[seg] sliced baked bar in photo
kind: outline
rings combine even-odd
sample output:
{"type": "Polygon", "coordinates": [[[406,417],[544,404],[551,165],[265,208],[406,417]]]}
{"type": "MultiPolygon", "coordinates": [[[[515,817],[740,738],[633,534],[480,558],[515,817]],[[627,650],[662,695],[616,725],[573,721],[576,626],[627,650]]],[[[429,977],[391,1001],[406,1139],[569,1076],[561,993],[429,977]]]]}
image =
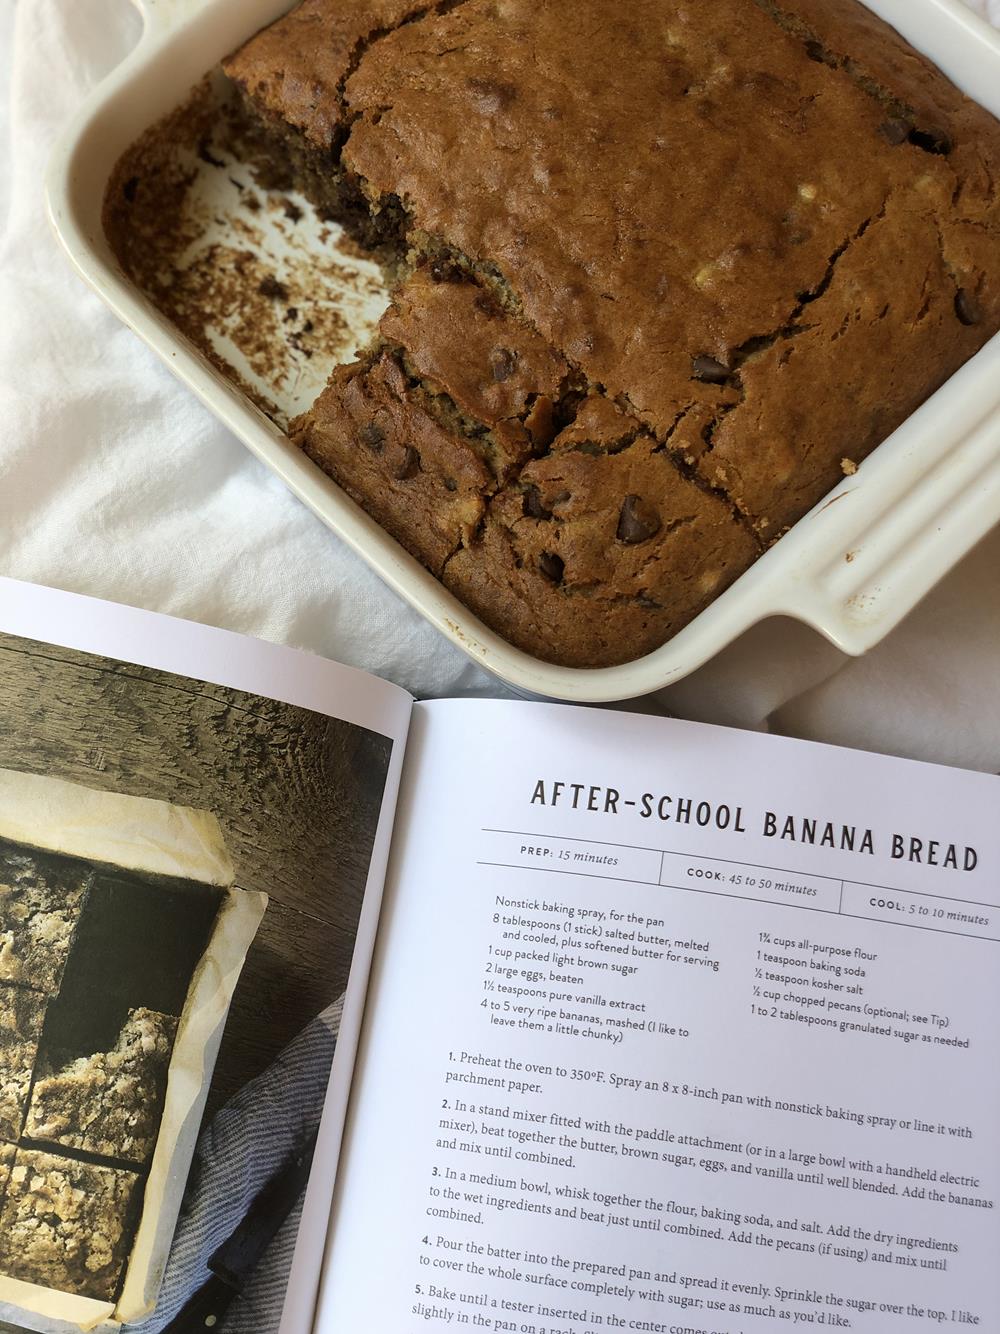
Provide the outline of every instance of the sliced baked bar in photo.
{"type": "Polygon", "coordinates": [[[85,901],[89,877],[89,869],[73,861],[0,844],[0,982],[13,982],[52,994],[58,991],[78,921],[85,901]]]}
{"type": "Polygon", "coordinates": [[[47,997],[23,988],[0,984],[0,1138],[16,1140],[20,1135],[47,1006],[47,997]]]}
{"type": "Polygon", "coordinates": [[[117,1295],[130,1247],[142,1178],[129,1170],[78,1162],[55,1154],[19,1148],[11,1171],[0,1218],[0,1274],[65,1292],[111,1302],[117,1295]]]}
{"type": "Polygon", "coordinates": [[[59,1063],[57,1053],[44,1057],[35,1082],[25,1130],[25,1137],[144,1166],[150,1160],[156,1142],[167,1082],[167,1076],[178,1019],[146,1008],[131,1009],[113,1048],[59,1063]]]}
{"type": "Polygon", "coordinates": [[[0,1143],[0,1204],[2,1204],[9,1178],[10,1172],[15,1160],[17,1150],[15,1145],[0,1143]]]}

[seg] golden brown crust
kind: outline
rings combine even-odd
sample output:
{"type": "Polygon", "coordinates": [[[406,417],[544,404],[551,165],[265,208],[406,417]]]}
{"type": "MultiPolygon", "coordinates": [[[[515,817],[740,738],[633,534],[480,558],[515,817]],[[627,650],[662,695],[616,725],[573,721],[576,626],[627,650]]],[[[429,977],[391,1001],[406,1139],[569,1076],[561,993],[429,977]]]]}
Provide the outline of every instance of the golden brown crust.
{"type": "Polygon", "coordinates": [[[317,149],[329,151],[343,120],[342,84],[366,46],[380,33],[394,29],[409,17],[430,7],[410,0],[336,0],[306,0],[262,32],[223,62],[224,72],[264,110],[281,118],[300,132],[317,149]]]}
{"type": "Polygon", "coordinates": [[[429,400],[409,384],[396,356],[386,351],[369,366],[340,367],[309,413],[293,425],[293,439],[412,553],[438,575],[451,554],[464,541],[469,541],[484,516],[484,496],[491,484],[491,472],[467,440],[448,430],[429,413],[429,400]]]}
{"type": "Polygon", "coordinates": [[[479,544],[461,549],[445,569],[444,583],[485,620],[524,650],[574,666],[611,666],[656,648],[687,623],[744,570],[760,549],[723,500],[683,476],[668,453],[603,397],[586,399],[574,423],[557,438],[550,453],[523,468],[517,489],[506,488],[493,499],[479,544]]]}
{"type": "MultiPolygon", "coordinates": [[[[554,405],[566,390],[571,373],[567,364],[536,331],[505,316],[488,293],[473,283],[455,277],[435,281],[429,265],[419,270],[398,290],[380,325],[381,337],[404,348],[408,362],[419,377],[440,384],[462,413],[495,429],[505,422],[523,422],[537,398],[544,397],[554,405]]],[[[535,413],[536,437],[542,432],[540,413],[535,413]]]]}
{"type": "Polygon", "coordinates": [[[301,445],[407,547],[488,623],[521,648],[568,665],[593,667],[616,663],[656,647],[689,620],[751,563],[760,549],[726,502],[683,475],[675,459],[642,425],[598,393],[557,405],[573,419],[535,454],[526,450],[513,477],[508,456],[496,446],[496,431],[521,421],[504,413],[531,413],[538,401],[531,370],[553,391],[556,366],[542,355],[530,366],[537,344],[513,318],[490,309],[484,326],[489,336],[470,340],[469,360],[436,362],[434,349],[464,327],[449,317],[465,309],[479,290],[470,284],[432,284],[420,274],[404,287],[382,327],[404,340],[423,330],[429,338],[421,368],[439,372],[439,381],[409,377],[399,361],[407,349],[384,350],[365,367],[342,368],[297,428],[301,445]],[[450,394],[474,383],[497,337],[524,377],[522,385],[484,403],[494,428],[484,436],[458,411],[450,394]],[[424,298],[435,317],[428,322],[415,316],[414,306],[424,298]]]}

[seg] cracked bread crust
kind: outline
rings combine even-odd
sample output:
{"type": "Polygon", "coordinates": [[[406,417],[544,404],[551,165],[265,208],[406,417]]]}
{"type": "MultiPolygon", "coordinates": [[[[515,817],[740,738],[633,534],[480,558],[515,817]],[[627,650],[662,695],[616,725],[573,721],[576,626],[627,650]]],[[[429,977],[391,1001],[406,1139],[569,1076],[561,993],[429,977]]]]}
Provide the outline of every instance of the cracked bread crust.
{"type": "Polygon", "coordinates": [[[446,429],[428,412],[428,397],[409,385],[400,361],[391,351],[382,351],[370,362],[338,368],[311,411],[292,425],[293,439],[412,554],[439,576],[450,555],[462,544],[471,541],[484,516],[484,498],[493,482],[489,470],[466,438],[446,429]]]}
{"type": "Polygon", "coordinates": [[[480,547],[459,550],[444,571],[444,583],[489,624],[502,623],[508,639],[531,653],[541,644],[559,643],[570,660],[598,667],[621,661],[623,642],[632,655],[653,650],[702,610],[760,552],[755,540],[722,500],[682,475],[667,452],[606,399],[594,395],[583,403],[574,422],[557,437],[549,453],[525,465],[516,488],[502,490],[491,503],[480,547]]]}
{"type": "Polygon", "coordinates": [[[762,530],[776,535],[842,479],[842,459],[858,464],[915,409],[913,386],[921,382],[927,395],[937,389],[960,363],[956,350],[974,351],[973,331],[956,320],[955,292],[933,220],[913,217],[906,201],[892,195],[874,218],[850,241],[825,292],[807,305],[795,327],[741,368],[741,404],[717,416],[710,446],[681,430],[676,445],[700,454],[698,468],[711,484],[729,493],[745,513],[755,516],[762,530]],[[837,391],[806,396],[781,392],[786,383],[834,385],[837,391]],[[880,368],[879,389],[859,381],[858,366],[880,368]],[[900,250],[900,235],[909,236],[908,248],[900,250]]]}
{"type": "MultiPolygon", "coordinates": [[[[311,96],[333,127],[319,138],[377,216],[393,215],[401,252],[418,268],[444,255],[563,373],[556,393],[536,365],[519,390],[554,405],[548,441],[528,429],[521,407],[496,406],[476,316],[419,284],[399,290],[375,354],[335,377],[298,435],[313,457],[498,631],[547,659],[584,667],[636,657],[679,628],[702,604],[692,593],[723,558],[722,589],[752,561],[757,549],[731,510],[766,543],[778,537],[909,415],[1000,328],[1000,126],[856,0],[718,0],[709,23],[699,0],[639,0],[611,14],[604,0],[581,0],[569,9],[546,0],[451,0],[410,11],[398,25],[371,25],[311,96]],[[647,452],[640,491],[618,493],[617,504],[685,515],[684,487],[697,488],[714,541],[685,552],[695,527],[656,539],[672,552],[675,607],[638,606],[621,551],[605,550],[606,588],[588,584],[582,569],[598,569],[593,534],[610,532],[611,486],[629,484],[624,464],[581,464],[573,483],[604,515],[585,541],[579,515],[566,506],[547,521],[516,511],[557,434],[583,399],[606,398],[630,423],[636,457],[647,452]],[[359,444],[360,400],[381,364],[379,409],[392,424],[385,437],[412,462],[407,420],[424,432],[428,416],[443,432],[431,453],[475,457],[490,476],[469,480],[460,514],[452,490],[390,476],[359,444]],[[532,524],[553,523],[571,555],[556,581],[538,574],[532,524]],[[385,357],[393,357],[407,383],[402,391],[386,381],[385,357]]],[[[253,106],[255,81],[269,87],[261,112],[302,134],[302,118],[291,101],[274,95],[276,71],[303,67],[311,57],[288,34],[283,44],[258,36],[234,59],[253,106]]],[[[356,16],[368,12],[362,0],[314,0],[309,12],[356,16]]]]}
{"type": "Polygon", "coordinates": [[[87,870],[17,850],[0,847],[0,982],[12,982],[52,994],[58,990],[89,883],[87,870]]]}
{"type": "Polygon", "coordinates": [[[117,1293],[128,1247],[129,1223],[137,1193],[142,1189],[141,1179],[128,1170],[83,1163],[52,1154],[19,1148],[10,1173],[0,1220],[0,1273],[31,1283],[111,1302],[117,1293]]]}
{"type": "Polygon", "coordinates": [[[438,576],[459,546],[472,544],[485,516],[487,499],[555,435],[557,407],[568,392],[569,368],[539,336],[504,313],[479,286],[448,270],[436,280],[427,265],[401,286],[380,324],[381,342],[366,359],[338,369],[312,409],[291,425],[293,439],[408,549],[438,576]]]}
{"type": "Polygon", "coordinates": [[[27,1137],[143,1166],[150,1160],[158,1135],[169,1066],[178,1019],[144,1008],[131,1009],[112,1050],[79,1057],[55,1070],[44,1063],[36,1078],[24,1133],[27,1137]]]}
{"type": "MultiPolygon", "coordinates": [[[[651,650],[696,614],[760,553],[758,543],[723,500],[683,475],[673,457],[642,426],[598,393],[572,404],[573,421],[522,461],[515,482],[506,482],[503,462],[485,451],[480,439],[430,423],[393,354],[383,354],[365,374],[339,373],[298,427],[298,439],[349,491],[364,479],[366,505],[380,522],[428,566],[488,624],[496,625],[516,645],[534,653],[556,645],[565,661],[599,667],[620,660],[623,642],[631,653],[651,650]],[[442,488],[457,475],[463,484],[447,494],[442,488]],[[451,526],[441,530],[442,514],[453,515],[451,526]]],[[[419,293],[432,294],[436,321],[407,323],[401,312],[413,308],[415,293],[409,291],[382,323],[401,338],[427,330],[423,367],[437,370],[443,380],[419,389],[426,400],[454,405],[449,391],[462,395],[462,383],[479,379],[497,338],[507,353],[520,346],[518,323],[494,311],[490,318],[491,337],[472,343],[455,379],[451,362],[436,363],[433,344],[465,327],[446,318],[466,305],[478,289],[447,283],[436,289],[420,274],[413,283],[419,293]]],[[[525,357],[521,390],[508,390],[503,407],[493,398],[493,429],[502,410],[535,411],[541,395],[528,391],[530,358],[525,357]]],[[[567,406],[562,394],[545,414],[547,438],[567,406]]],[[[533,368],[553,375],[557,368],[544,361],[533,368]]]]}
{"type": "Polygon", "coordinates": [[[224,63],[227,73],[261,109],[278,117],[300,132],[306,141],[319,150],[330,150],[344,117],[342,86],[356,56],[380,33],[394,29],[410,17],[433,7],[410,0],[365,0],[365,4],[331,4],[326,0],[306,0],[256,37],[254,44],[240,49],[224,63]]]}
{"type": "Polygon", "coordinates": [[[495,441],[491,462],[498,481],[504,481],[536,450],[548,446],[556,432],[556,408],[572,389],[573,376],[569,366],[533,329],[505,314],[489,293],[465,276],[432,263],[416,271],[397,291],[379,326],[382,339],[403,349],[408,366],[420,380],[439,386],[471,424],[489,426],[495,441]]]}
{"type": "Polygon", "coordinates": [[[47,1006],[47,998],[30,990],[0,984],[0,1138],[16,1140],[20,1135],[47,1006]]]}
{"type": "MultiPolygon", "coordinates": [[[[809,473],[817,451],[857,459],[871,446],[870,410],[884,435],[1000,326],[1000,286],[994,277],[1000,245],[1000,126],[964,98],[938,96],[932,108],[953,141],[951,153],[933,152],[885,128],[895,110],[928,103],[921,82],[944,83],[914,52],[891,75],[905,84],[892,106],[865,90],[849,69],[833,68],[754,0],[721,0],[706,25],[704,7],[689,0],[638,0],[610,21],[598,0],[572,8],[513,0],[471,0],[446,15],[401,29],[371,47],[346,84],[346,98],[355,120],[342,157],[375,196],[391,191],[405,199],[414,227],[445,238],[464,253],[496,263],[531,323],[588,377],[625,402],[659,439],[686,404],[718,405],[721,388],[737,387],[741,401],[723,416],[729,451],[743,473],[757,473],[767,495],[733,494],[753,522],[772,535],[798,518],[836,477],[827,469],[819,489],[809,473]],[[886,361],[866,362],[865,322],[852,320],[843,349],[819,339],[767,377],[767,398],[794,427],[779,440],[794,466],[776,477],[754,425],[761,400],[747,391],[746,367],[811,316],[806,297],[825,286],[891,197],[896,259],[887,273],[871,273],[889,297],[888,321],[898,350],[886,361]],[[930,368],[919,363],[927,348],[903,313],[931,272],[952,307],[959,291],[974,294],[981,318],[971,326],[952,313],[950,341],[938,340],[930,368]],[[845,351],[852,355],[852,375],[836,419],[836,443],[807,406],[845,351]],[[705,384],[694,373],[702,356],[730,371],[727,386],[705,384]],[[882,395],[890,378],[904,407],[886,414],[882,395]],[[937,221],[941,220],[948,273],[942,276],[937,221]],[[969,249],[978,228],[979,255],[969,249]]],[[[848,51],[875,22],[858,5],[841,6],[837,32],[848,51]]],[[[696,464],[710,486],[726,485],[712,458],[713,437],[696,464]]]]}

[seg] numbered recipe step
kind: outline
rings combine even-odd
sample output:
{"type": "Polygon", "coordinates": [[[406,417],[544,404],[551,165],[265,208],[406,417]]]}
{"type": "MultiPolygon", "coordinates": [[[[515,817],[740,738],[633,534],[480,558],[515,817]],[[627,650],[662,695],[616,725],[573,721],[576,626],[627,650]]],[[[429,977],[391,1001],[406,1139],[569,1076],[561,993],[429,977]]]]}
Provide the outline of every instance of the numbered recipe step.
{"type": "Polygon", "coordinates": [[[367,1143],[368,1180],[383,1183],[346,1222],[354,1264],[364,1264],[360,1238],[387,1250],[385,1291],[358,1300],[326,1334],[367,1324],[374,1300],[383,1319],[377,1334],[431,1334],[459,1326],[537,1334],[767,1334],[794,1328],[867,1334],[920,1334],[945,1327],[1000,1332],[1000,1115],[997,794],[974,779],[958,803],[943,803],[939,775],[923,766],[732,733],[671,722],[584,710],[569,729],[540,705],[517,746],[505,730],[468,736],[468,755],[497,758],[482,783],[468,784],[470,759],[440,788],[420,788],[410,825],[420,873],[392,903],[394,933],[379,976],[391,1017],[371,1038],[371,1097],[360,1106],[354,1132],[367,1143]]]}

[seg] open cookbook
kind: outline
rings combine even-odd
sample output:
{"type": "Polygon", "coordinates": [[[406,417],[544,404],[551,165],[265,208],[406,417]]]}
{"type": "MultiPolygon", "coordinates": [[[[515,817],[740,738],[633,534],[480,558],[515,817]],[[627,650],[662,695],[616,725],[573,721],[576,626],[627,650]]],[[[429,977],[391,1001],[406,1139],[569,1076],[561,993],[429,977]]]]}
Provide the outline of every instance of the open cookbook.
{"type": "Polygon", "coordinates": [[[907,1334],[944,1325],[1000,1329],[1000,1061],[1000,834],[998,777],[660,718],[534,702],[414,701],[403,691],[356,670],[216,629],[0,579],[0,1324],[17,1328],[225,1329],[239,1314],[268,1243],[302,1211],[280,1319],[281,1334],[413,1334],[462,1326],[534,1334],[748,1334],[797,1327],[907,1334]],[[203,1263],[178,1282],[178,1247],[204,1176],[198,1130],[347,985],[331,1079],[311,1124],[264,1123],[278,1163],[203,1263]]]}

